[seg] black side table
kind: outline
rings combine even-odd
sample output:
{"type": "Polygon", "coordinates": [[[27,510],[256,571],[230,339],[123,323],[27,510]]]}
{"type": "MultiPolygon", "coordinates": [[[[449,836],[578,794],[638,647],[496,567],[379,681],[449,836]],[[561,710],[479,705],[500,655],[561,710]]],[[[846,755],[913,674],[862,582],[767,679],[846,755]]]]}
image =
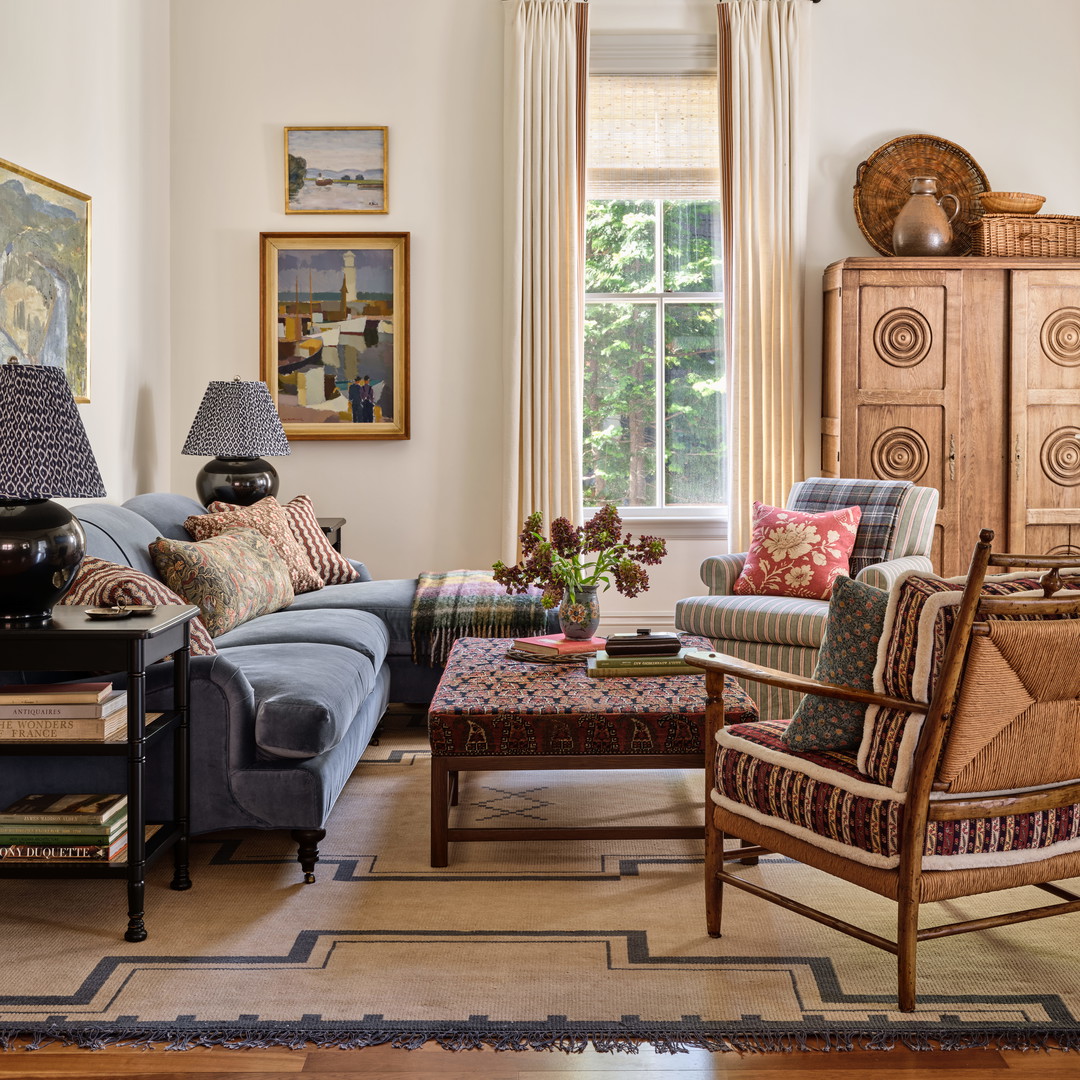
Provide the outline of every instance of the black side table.
{"type": "Polygon", "coordinates": [[[185,890],[191,887],[188,867],[189,791],[189,625],[199,608],[189,605],[160,605],[152,616],[132,616],[118,620],[90,621],[83,606],[55,606],[51,625],[43,627],[0,626],[0,651],[5,667],[57,671],[127,671],[127,741],[0,742],[0,759],[22,755],[127,756],[128,842],[126,860],[89,863],[0,863],[0,878],[127,878],[128,922],[124,938],[135,943],[147,938],[144,920],[145,867],[171,846],[174,856],[173,889],[185,890]],[[170,730],[174,736],[174,819],[162,823],[150,840],[146,841],[145,774],[146,752],[170,730]],[[146,729],[146,667],[171,653],[174,661],[173,707],[146,729]]]}
{"type": "Polygon", "coordinates": [[[320,517],[317,520],[322,530],[330,542],[332,547],[341,554],[341,532],[342,528],[346,523],[346,519],[339,517],[320,517]]]}

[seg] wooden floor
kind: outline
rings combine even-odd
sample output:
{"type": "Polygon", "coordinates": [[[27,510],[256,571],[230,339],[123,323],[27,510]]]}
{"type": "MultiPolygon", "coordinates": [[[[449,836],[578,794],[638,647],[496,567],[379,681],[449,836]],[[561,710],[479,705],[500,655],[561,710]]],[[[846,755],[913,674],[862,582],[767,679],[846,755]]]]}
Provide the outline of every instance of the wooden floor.
{"type": "Polygon", "coordinates": [[[361,1050],[315,1050],[311,1051],[200,1049],[178,1052],[111,1049],[96,1051],[57,1049],[0,1051],[0,1077],[146,1077],[152,1080],[235,1078],[246,1080],[274,1080],[304,1076],[326,1080],[364,1077],[368,1080],[561,1080],[614,1080],[625,1076],[631,1080],[699,1080],[730,1076],[739,1080],[785,1080],[805,1076],[815,1080],[906,1080],[951,1076],[974,1080],[1057,1080],[1080,1077],[1080,1053],[978,1050],[922,1053],[900,1048],[889,1052],[725,1054],[696,1051],[678,1055],[656,1054],[646,1047],[637,1055],[623,1054],[468,1051],[455,1053],[433,1048],[410,1051],[381,1047],[361,1050]]]}

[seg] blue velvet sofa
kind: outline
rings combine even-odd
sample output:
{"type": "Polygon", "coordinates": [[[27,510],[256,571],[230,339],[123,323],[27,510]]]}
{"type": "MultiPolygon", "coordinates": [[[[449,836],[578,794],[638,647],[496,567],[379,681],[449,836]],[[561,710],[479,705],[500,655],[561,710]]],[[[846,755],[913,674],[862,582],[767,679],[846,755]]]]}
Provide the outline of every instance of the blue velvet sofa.
{"type": "MultiPolygon", "coordinates": [[[[239,625],[216,639],[217,655],[191,658],[191,825],[193,834],[240,827],[291,830],[306,880],[311,881],[330,810],[391,701],[422,705],[430,700],[441,671],[412,663],[410,620],[416,578],[374,581],[362,563],[353,563],[364,580],[300,594],[289,607],[239,625]]],[[[158,577],[147,547],[159,536],[190,540],[182,524],[189,515],[205,512],[202,505],[185,496],[159,493],[138,496],[119,506],[97,501],[72,507],[87,533],[87,553],[158,577]]],[[[117,790],[124,762],[105,758],[25,757],[17,770],[0,770],[0,806],[28,792],[117,790]]],[[[149,817],[169,817],[171,767],[165,750],[149,759],[149,817]]],[[[163,706],[170,692],[172,664],[154,664],[148,673],[148,709],[163,706]]],[[[56,680],[56,673],[0,672],[2,682],[56,680]]]]}

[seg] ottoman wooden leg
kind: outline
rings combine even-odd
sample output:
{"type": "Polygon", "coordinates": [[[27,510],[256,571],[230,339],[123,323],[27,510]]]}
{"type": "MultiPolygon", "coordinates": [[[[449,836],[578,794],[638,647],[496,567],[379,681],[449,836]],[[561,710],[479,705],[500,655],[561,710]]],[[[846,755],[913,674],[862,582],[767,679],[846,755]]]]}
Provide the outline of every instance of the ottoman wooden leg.
{"type": "Polygon", "coordinates": [[[431,853],[430,858],[430,865],[435,868],[448,866],[448,842],[447,837],[449,806],[449,773],[444,760],[434,755],[431,758],[430,836],[431,853]]]}

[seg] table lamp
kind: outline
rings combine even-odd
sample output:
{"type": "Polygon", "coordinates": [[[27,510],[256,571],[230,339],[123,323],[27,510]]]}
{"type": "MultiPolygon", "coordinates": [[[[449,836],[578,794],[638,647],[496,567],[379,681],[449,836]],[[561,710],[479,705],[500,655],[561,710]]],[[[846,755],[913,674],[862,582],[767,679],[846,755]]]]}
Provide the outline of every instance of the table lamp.
{"type": "Polygon", "coordinates": [[[202,467],[196,479],[197,495],[204,506],[217,500],[246,507],[279,490],[279,479],[275,468],[262,456],[288,456],[291,451],[275,406],[265,383],[260,381],[242,381],[238,378],[231,381],[210,381],[181,452],[185,455],[217,455],[202,467]]]}
{"type": "Polygon", "coordinates": [[[85,553],[85,533],[78,519],[52,498],[103,498],[106,492],[77,407],[63,371],[57,367],[14,362],[0,363],[0,625],[48,625],[53,607],[69,589],[85,553]]]}

